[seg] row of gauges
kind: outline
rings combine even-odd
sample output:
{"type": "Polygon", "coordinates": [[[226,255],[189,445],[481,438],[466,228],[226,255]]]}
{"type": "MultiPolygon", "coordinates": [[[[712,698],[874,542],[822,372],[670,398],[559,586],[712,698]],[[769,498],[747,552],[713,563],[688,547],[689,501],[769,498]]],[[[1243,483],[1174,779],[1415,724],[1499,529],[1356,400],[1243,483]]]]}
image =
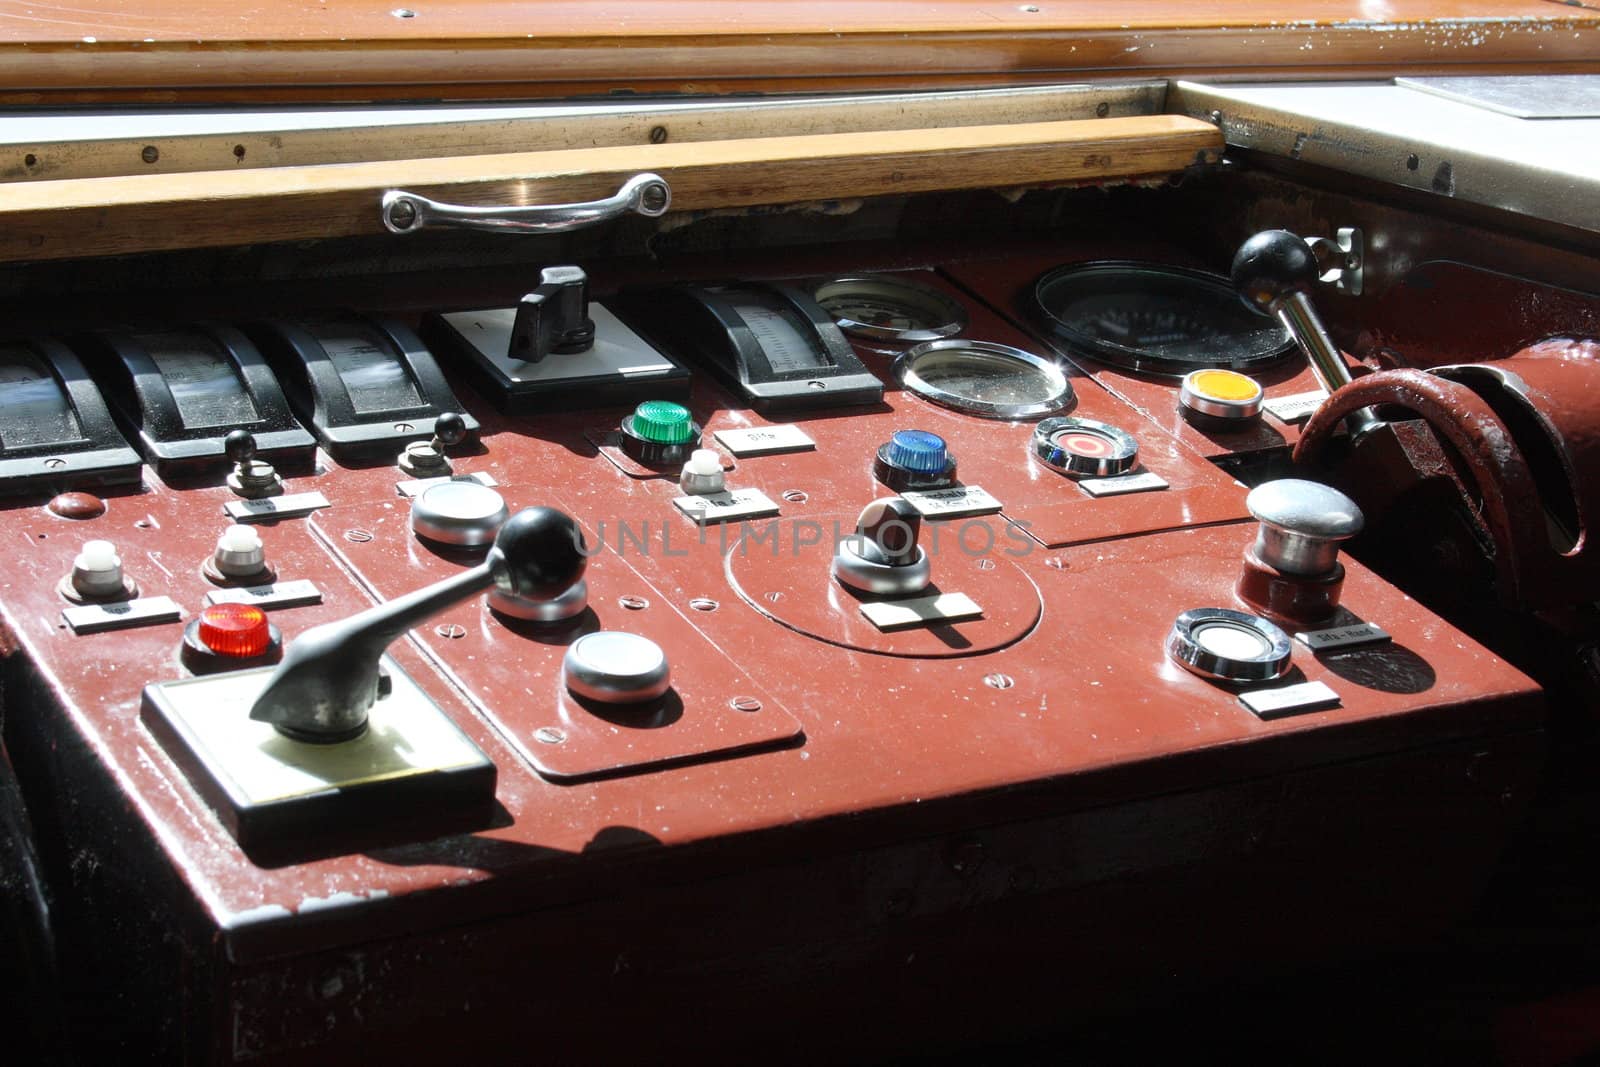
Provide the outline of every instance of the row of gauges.
{"type": "MultiPolygon", "coordinates": [[[[140,463],[149,462],[165,477],[215,470],[229,462],[226,436],[237,429],[251,433],[256,455],[288,470],[310,470],[318,444],[341,462],[394,453],[401,443],[431,437],[438,415],[462,410],[434,359],[414,333],[398,322],[351,316],[266,321],[241,328],[213,323],[166,329],[107,329],[66,337],[33,336],[0,342],[0,493],[14,494],[47,487],[88,487],[138,482],[140,463]]],[[[462,415],[467,433],[477,430],[475,419],[462,415]]]]}

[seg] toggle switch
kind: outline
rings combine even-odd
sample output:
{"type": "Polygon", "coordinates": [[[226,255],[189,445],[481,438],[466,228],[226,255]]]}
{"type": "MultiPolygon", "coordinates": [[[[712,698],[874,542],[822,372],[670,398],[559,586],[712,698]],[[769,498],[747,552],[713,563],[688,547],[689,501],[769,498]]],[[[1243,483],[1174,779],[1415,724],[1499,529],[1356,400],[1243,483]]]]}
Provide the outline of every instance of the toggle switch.
{"type": "Polygon", "coordinates": [[[256,459],[257,443],[253,434],[246,430],[236,429],[224,438],[224,450],[227,457],[234,465],[225,482],[237,495],[246,499],[259,499],[281,494],[284,490],[281,478],[271,463],[256,459]]]}
{"type": "Polygon", "coordinates": [[[434,436],[428,442],[414,442],[406,446],[397,459],[397,464],[402,471],[416,478],[423,478],[447,476],[453,471],[446,451],[448,447],[460,444],[467,437],[468,427],[461,413],[446,411],[436,417],[434,425],[434,436]]]}
{"type": "Polygon", "coordinates": [[[956,460],[949,452],[945,440],[938,435],[924,430],[908,429],[897,431],[879,448],[874,460],[874,475],[881,483],[898,492],[944,488],[953,484],[956,476],[956,460]]]}
{"type": "Polygon", "coordinates": [[[842,540],[833,559],[832,573],[841,584],[860,592],[890,596],[912,595],[925,589],[931,580],[931,567],[926,551],[918,544],[922,515],[903,497],[891,497],[872,501],[860,514],[855,534],[842,540]]]}

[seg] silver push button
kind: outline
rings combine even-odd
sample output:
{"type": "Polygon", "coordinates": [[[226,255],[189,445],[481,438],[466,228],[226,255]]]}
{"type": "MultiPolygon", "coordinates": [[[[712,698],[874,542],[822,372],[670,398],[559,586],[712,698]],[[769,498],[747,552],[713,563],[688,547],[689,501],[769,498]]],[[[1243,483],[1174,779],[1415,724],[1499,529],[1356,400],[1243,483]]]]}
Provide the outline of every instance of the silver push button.
{"type": "Polygon", "coordinates": [[[1187,670],[1203,677],[1228,682],[1250,682],[1276,679],[1288,671],[1291,661],[1291,642],[1285,631],[1266,619],[1234,610],[1221,608],[1200,608],[1182,612],[1175,621],[1167,639],[1167,653],[1171,659],[1187,670]]]}
{"type": "Polygon", "coordinates": [[[438,543],[462,547],[478,547],[491,544],[500,527],[509,518],[509,511],[501,495],[493,489],[471,481],[446,481],[431,486],[413,500],[411,518],[412,530],[419,536],[438,543]]]}
{"type": "Polygon", "coordinates": [[[1335,489],[1315,482],[1296,479],[1284,479],[1262,484],[1250,492],[1246,500],[1247,509],[1261,523],[1252,552],[1261,563],[1288,574],[1307,576],[1329,575],[1336,568],[1339,545],[1361,531],[1364,522],[1361,510],[1349,497],[1335,489]]]}
{"type": "Polygon", "coordinates": [[[617,631],[601,631],[582,636],[570,645],[563,661],[563,676],[567,687],[579,697],[610,704],[628,704],[645,702],[662,696],[670,686],[670,670],[665,652],[653,641],[640,635],[617,631]]]}

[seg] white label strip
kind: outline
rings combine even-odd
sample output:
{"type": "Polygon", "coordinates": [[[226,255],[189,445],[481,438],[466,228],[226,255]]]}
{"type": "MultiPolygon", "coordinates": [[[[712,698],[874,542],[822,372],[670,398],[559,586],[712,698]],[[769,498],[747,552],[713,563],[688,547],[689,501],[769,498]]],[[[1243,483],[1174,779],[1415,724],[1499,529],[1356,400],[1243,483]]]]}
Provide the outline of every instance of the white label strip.
{"type": "Polygon", "coordinates": [[[1364,622],[1357,624],[1320,630],[1294,633],[1295,639],[1313,651],[1319,651],[1391,641],[1391,636],[1375,624],[1364,622]]]}
{"type": "Polygon", "coordinates": [[[775,516],[779,514],[779,506],[759,490],[747,488],[713,494],[676,497],[672,502],[686,515],[698,524],[702,525],[753,518],[775,516]]]}
{"type": "Polygon", "coordinates": [[[960,593],[946,593],[903,600],[867,602],[860,604],[861,613],[878,628],[885,631],[932,623],[956,621],[980,617],[983,611],[968,595],[960,593]]]}
{"type": "Polygon", "coordinates": [[[947,489],[924,491],[906,491],[900,495],[925,518],[939,519],[993,513],[1000,511],[1002,507],[1001,502],[979,486],[958,486],[947,489]]]}
{"type": "Polygon", "coordinates": [[[1161,490],[1169,487],[1169,483],[1159,475],[1147,471],[1140,473],[1107,478],[1085,479],[1078,481],[1079,486],[1092,496],[1097,497],[1161,490]]]}
{"type": "Polygon", "coordinates": [[[165,595],[112,603],[80,605],[62,610],[63,618],[77,635],[176,621],[181,618],[181,610],[177,604],[165,595]]]}
{"type": "Polygon", "coordinates": [[[204,600],[207,606],[222,603],[234,603],[253,604],[266,610],[320,603],[323,597],[317,586],[311,580],[295,580],[286,582],[246,587],[240,587],[212,590],[205,595],[204,600]]]}
{"type": "Polygon", "coordinates": [[[321,492],[308,492],[275,497],[229,501],[224,506],[225,512],[238,523],[276,519],[300,517],[319,509],[329,507],[330,503],[321,492]]]}
{"type": "Polygon", "coordinates": [[[743,429],[721,429],[713,431],[713,438],[736,457],[752,456],[815,449],[815,441],[797,426],[787,424],[743,429]]]}
{"type": "Polygon", "coordinates": [[[473,482],[487,487],[496,488],[499,484],[494,477],[486,472],[474,472],[476,473],[448,476],[443,476],[397,482],[396,487],[400,495],[410,499],[419,495],[428,488],[447,481],[460,481],[473,482]]]}
{"type": "Polygon", "coordinates": [[[1269,720],[1293,714],[1338,706],[1340,702],[1338,694],[1319,680],[1292,685],[1244,692],[1239,695],[1240,702],[1261,719],[1269,720]]]}
{"type": "Polygon", "coordinates": [[[1309,418],[1327,397],[1327,393],[1320,389],[1310,391],[1285,395],[1265,400],[1263,406],[1267,411],[1282,422],[1289,423],[1297,422],[1309,418]]]}

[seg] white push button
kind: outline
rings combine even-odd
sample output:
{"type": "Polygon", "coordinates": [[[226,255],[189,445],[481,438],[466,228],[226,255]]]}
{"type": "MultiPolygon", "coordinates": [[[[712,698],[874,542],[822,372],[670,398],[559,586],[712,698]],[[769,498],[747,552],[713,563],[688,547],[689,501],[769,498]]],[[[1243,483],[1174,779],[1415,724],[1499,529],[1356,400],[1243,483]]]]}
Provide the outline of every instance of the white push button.
{"type": "Polygon", "coordinates": [[[665,653],[654,641],[636,634],[616,631],[602,631],[581,636],[569,647],[563,662],[564,682],[575,695],[600,702],[618,704],[638,703],[658,698],[666,692],[670,685],[669,667],[665,653]]]}
{"type": "Polygon", "coordinates": [[[217,572],[228,578],[246,578],[260,576],[266,567],[264,546],[260,535],[254,528],[242,525],[233,525],[224,530],[219,537],[213,557],[213,564],[217,572]]]}
{"type": "Polygon", "coordinates": [[[121,561],[112,542],[101,540],[93,540],[85,543],[74,561],[71,579],[72,588],[80,595],[86,597],[104,597],[121,593],[125,587],[121,561]]]}
{"type": "Polygon", "coordinates": [[[721,492],[724,487],[724,474],[719,453],[709,449],[696,449],[683,465],[680,477],[680,485],[684,492],[691,495],[707,495],[721,492]]]}

